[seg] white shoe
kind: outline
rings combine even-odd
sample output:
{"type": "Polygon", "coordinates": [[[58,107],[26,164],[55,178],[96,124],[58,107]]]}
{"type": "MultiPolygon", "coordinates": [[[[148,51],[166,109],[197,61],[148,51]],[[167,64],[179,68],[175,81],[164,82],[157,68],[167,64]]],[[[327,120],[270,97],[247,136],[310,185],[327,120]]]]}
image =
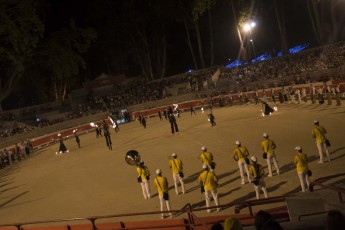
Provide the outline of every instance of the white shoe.
{"type": "Polygon", "coordinates": [[[66,151],[69,152],[69,150],[66,151]]]}
{"type": "Polygon", "coordinates": [[[245,181],[243,181],[242,180],[241,185],[244,185],[245,183],[245,181]]]}
{"type": "Polygon", "coordinates": [[[320,161],[317,163],[322,164],[324,163],[324,161],[320,161]]]}
{"type": "Polygon", "coordinates": [[[268,177],[272,177],[273,175],[272,174],[268,174],[268,177]]]}

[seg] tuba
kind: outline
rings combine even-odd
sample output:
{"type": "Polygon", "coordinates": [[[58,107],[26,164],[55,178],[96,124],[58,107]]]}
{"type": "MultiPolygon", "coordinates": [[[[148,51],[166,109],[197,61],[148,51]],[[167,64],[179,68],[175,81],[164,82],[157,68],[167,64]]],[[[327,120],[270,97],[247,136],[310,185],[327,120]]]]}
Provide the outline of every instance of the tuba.
{"type": "Polygon", "coordinates": [[[134,150],[131,150],[127,152],[125,156],[125,160],[127,164],[132,165],[138,165],[140,163],[141,157],[138,151],[134,150]]]}

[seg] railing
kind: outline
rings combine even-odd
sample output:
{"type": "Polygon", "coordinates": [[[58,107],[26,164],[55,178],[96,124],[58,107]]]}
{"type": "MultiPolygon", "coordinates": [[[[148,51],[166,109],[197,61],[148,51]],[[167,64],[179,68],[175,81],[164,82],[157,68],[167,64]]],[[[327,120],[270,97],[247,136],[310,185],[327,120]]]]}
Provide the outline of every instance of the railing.
{"type": "Polygon", "coordinates": [[[240,213],[241,210],[248,207],[250,215],[253,215],[253,207],[256,206],[265,204],[269,204],[281,202],[286,202],[286,197],[284,196],[279,196],[277,197],[266,198],[255,200],[243,201],[242,203],[235,206],[235,212],[236,214],[240,213]]]}
{"type": "Polygon", "coordinates": [[[337,174],[323,177],[317,179],[310,183],[309,188],[310,191],[314,191],[314,186],[318,186],[322,188],[331,190],[337,192],[338,194],[339,199],[341,203],[343,203],[343,199],[342,194],[345,193],[345,189],[338,187],[327,185],[323,184],[323,181],[326,180],[331,179],[342,176],[345,176],[345,173],[339,173],[341,174],[337,174]]]}
{"type": "MultiPolygon", "coordinates": [[[[121,227],[117,228],[110,228],[114,230],[119,229],[146,229],[183,227],[186,229],[192,229],[203,227],[208,230],[210,225],[220,220],[223,221],[230,215],[225,215],[218,217],[211,217],[207,220],[203,219],[207,217],[198,217],[193,213],[200,211],[204,211],[208,209],[214,209],[219,208],[223,209],[235,206],[244,206],[247,204],[256,205],[260,205],[271,204],[277,202],[281,202],[282,197],[273,197],[260,200],[231,202],[227,204],[218,206],[205,207],[201,208],[194,208],[189,204],[185,205],[181,210],[174,210],[159,212],[161,211],[122,214],[102,216],[95,216],[80,218],[61,219],[40,221],[0,225],[0,229],[10,227],[15,228],[19,230],[25,229],[25,226],[43,226],[41,225],[49,226],[49,224],[57,223],[61,223],[60,227],[61,226],[66,226],[67,230],[73,228],[72,222],[77,223],[75,222],[85,221],[92,225],[92,230],[102,229],[97,226],[99,225],[106,224],[106,221],[98,224],[97,221],[106,219],[115,218],[127,217],[134,216],[144,216],[156,214],[159,215],[163,213],[166,214],[171,213],[175,214],[179,216],[184,214],[188,215],[186,219],[184,219],[183,224],[175,219],[170,219],[171,222],[167,221],[169,224],[156,224],[148,225],[132,228],[127,228],[121,220],[121,227]],[[62,223],[68,222],[72,224],[62,225],[62,223]]],[[[236,218],[243,221],[252,224],[255,217],[252,212],[250,215],[232,215],[236,218]]]]}

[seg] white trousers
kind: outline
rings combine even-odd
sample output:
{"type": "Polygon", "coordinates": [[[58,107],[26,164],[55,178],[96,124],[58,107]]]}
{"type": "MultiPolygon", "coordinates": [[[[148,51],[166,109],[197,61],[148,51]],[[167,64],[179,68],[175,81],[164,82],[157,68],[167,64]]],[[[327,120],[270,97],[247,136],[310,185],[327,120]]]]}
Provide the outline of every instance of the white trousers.
{"type": "MultiPolygon", "coordinates": [[[[167,201],[163,199],[163,195],[159,195],[160,207],[160,211],[164,211],[164,203],[166,204],[167,210],[168,211],[170,211],[171,210],[170,205],[170,203],[168,199],[167,201]]],[[[164,215],[162,212],[161,217],[164,217],[164,215]]],[[[170,216],[173,216],[171,215],[173,214],[169,213],[170,216]]]]}
{"type": "Polygon", "coordinates": [[[327,148],[326,143],[316,143],[318,151],[319,151],[320,161],[323,161],[323,157],[325,153],[330,160],[330,157],[329,152],[327,148]]]}
{"type": "Polygon", "coordinates": [[[268,195],[266,185],[262,177],[261,179],[260,177],[259,181],[259,185],[254,185],[254,187],[256,194],[256,198],[259,199],[260,199],[260,190],[262,190],[264,194],[265,198],[268,198],[268,195]]]}
{"type": "Polygon", "coordinates": [[[143,195],[145,199],[149,199],[151,197],[150,194],[150,185],[148,181],[146,180],[142,180],[142,183],[140,183],[142,188],[143,195]]]}
{"type": "Polygon", "coordinates": [[[176,194],[179,194],[178,187],[178,181],[180,182],[182,190],[182,193],[185,194],[185,190],[184,185],[183,178],[180,177],[179,174],[173,174],[173,177],[175,189],[176,194]]]}
{"type": "MultiPolygon", "coordinates": [[[[210,207],[211,199],[212,199],[212,197],[215,202],[216,206],[219,206],[219,204],[217,191],[216,189],[214,190],[205,190],[205,197],[206,203],[206,207],[210,207]]],[[[208,209],[207,208],[207,212],[209,212],[212,210],[208,209]]],[[[218,209],[217,209],[218,211],[220,210],[218,209]]]]}
{"type": "Polygon", "coordinates": [[[272,154],[267,154],[267,160],[266,158],[269,174],[269,175],[273,175],[272,172],[272,163],[273,161],[277,174],[279,174],[280,173],[279,166],[277,162],[276,157],[272,154]]]}
{"type": "Polygon", "coordinates": [[[309,191],[309,178],[307,174],[307,171],[303,171],[305,172],[297,172],[300,182],[301,186],[302,192],[304,192],[308,189],[309,191]]]}
{"type": "Polygon", "coordinates": [[[242,182],[245,182],[243,167],[245,169],[247,176],[249,182],[249,174],[248,165],[244,162],[246,161],[241,159],[239,160],[238,161],[238,165],[240,172],[240,174],[242,182]]]}

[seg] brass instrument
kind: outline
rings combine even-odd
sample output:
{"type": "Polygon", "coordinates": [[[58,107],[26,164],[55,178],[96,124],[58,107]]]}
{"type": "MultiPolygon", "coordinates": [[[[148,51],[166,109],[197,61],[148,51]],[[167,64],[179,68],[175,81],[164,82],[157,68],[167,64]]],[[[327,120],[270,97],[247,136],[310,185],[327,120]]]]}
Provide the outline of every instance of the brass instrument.
{"type": "Polygon", "coordinates": [[[125,160],[127,164],[131,165],[135,165],[136,166],[140,163],[141,159],[141,157],[138,151],[134,150],[131,150],[127,152],[125,156],[125,160]]]}

